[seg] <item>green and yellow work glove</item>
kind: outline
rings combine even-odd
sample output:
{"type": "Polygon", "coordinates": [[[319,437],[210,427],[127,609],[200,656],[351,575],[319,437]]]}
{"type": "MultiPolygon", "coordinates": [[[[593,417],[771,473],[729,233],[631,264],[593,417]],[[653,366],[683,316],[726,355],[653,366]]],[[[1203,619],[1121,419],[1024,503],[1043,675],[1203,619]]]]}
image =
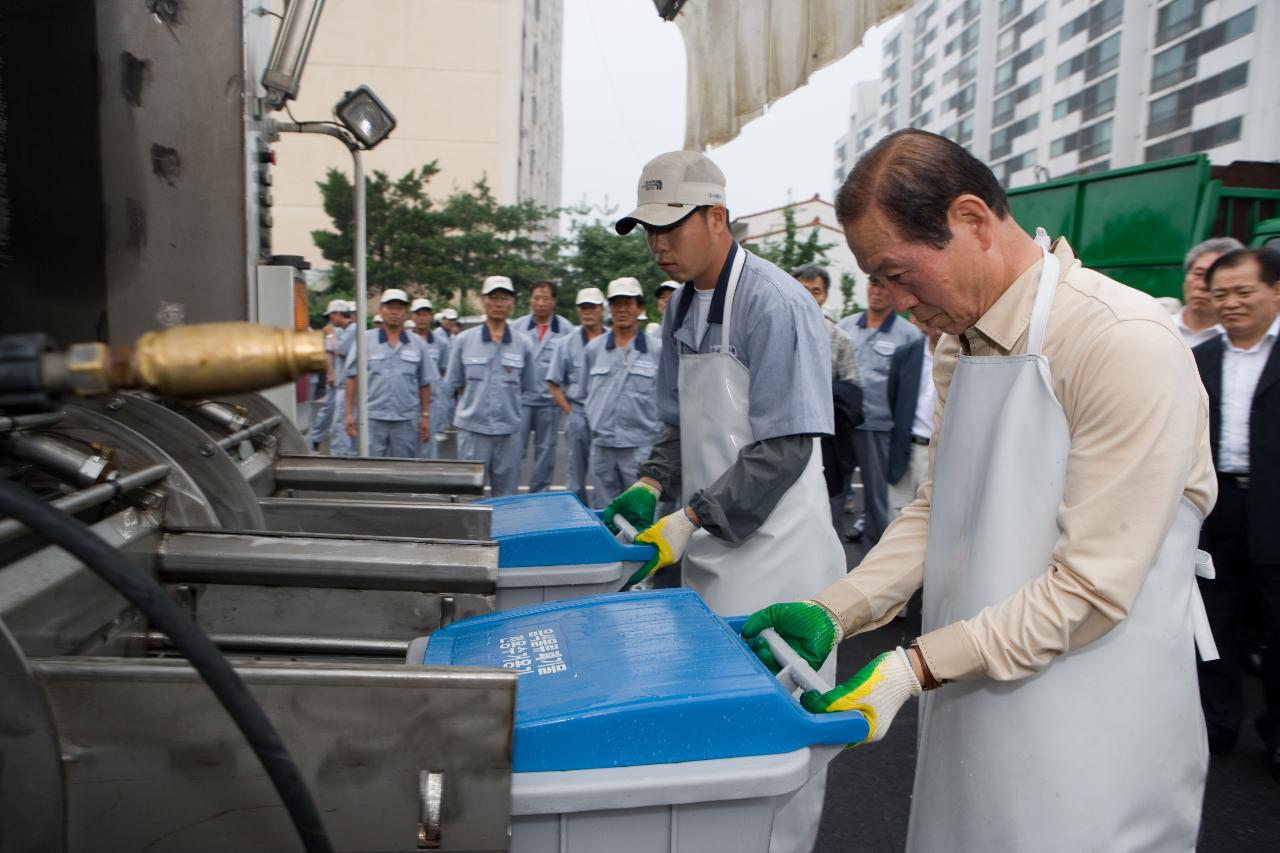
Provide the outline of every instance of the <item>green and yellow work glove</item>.
{"type": "Polygon", "coordinates": [[[801,695],[801,705],[812,713],[836,712],[858,710],[865,716],[869,725],[868,737],[853,746],[882,739],[905,701],[921,692],[921,684],[913,672],[909,658],[903,648],[899,647],[892,651],[881,654],[861,669],[853,678],[825,693],[808,691],[801,695]]]}
{"type": "Polygon", "coordinates": [[[660,497],[660,490],[649,484],[642,482],[636,482],[610,502],[604,511],[603,520],[608,529],[614,533],[620,532],[614,522],[614,517],[619,514],[640,532],[654,524],[657,503],[660,497]]]}
{"type": "Polygon", "coordinates": [[[748,645],[768,668],[775,673],[781,669],[763,637],[757,636],[766,628],[771,628],[815,670],[820,669],[842,637],[842,631],[835,614],[815,600],[774,604],[751,615],[744,625],[741,633],[748,645]]]}
{"type": "Polygon", "coordinates": [[[664,517],[646,529],[634,539],[635,544],[649,544],[655,546],[657,554],[632,575],[626,584],[629,586],[638,583],[660,569],[673,564],[681,558],[693,533],[697,528],[689,517],[686,509],[683,508],[664,517]]]}

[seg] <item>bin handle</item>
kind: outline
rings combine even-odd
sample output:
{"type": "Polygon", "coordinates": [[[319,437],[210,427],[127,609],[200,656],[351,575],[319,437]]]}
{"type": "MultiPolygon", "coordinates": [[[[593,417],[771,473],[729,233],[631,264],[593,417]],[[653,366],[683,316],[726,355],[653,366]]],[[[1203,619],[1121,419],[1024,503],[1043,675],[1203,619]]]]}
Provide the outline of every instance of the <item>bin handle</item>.
{"type": "MultiPolygon", "coordinates": [[[[860,742],[868,736],[869,728],[865,715],[856,710],[816,714],[802,710],[812,741],[813,754],[810,773],[817,773],[848,744],[860,742]]],[[[775,659],[782,667],[776,677],[789,696],[799,689],[806,691],[815,690],[825,694],[833,687],[803,659],[770,627],[759,632],[764,637],[775,659]]]]}
{"type": "Polygon", "coordinates": [[[806,691],[815,690],[824,694],[833,688],[784,640],[771,628],[764,628],[759,635],[764,638],[774,658],[782,666],[776,677],[789,694],[798,689],[806,691]]]}
{"type": "Polygon", "coordinates": [[[613,523],[618,529],[617,539],[624,544],[632,544],[640,532],[625,518],[619,514],[614,516],[613,523]]]}

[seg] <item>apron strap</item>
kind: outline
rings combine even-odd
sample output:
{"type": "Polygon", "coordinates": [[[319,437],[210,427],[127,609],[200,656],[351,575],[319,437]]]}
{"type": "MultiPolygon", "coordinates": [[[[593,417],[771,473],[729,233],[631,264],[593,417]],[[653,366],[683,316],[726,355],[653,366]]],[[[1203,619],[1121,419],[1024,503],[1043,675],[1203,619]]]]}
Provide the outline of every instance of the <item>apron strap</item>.
{"type": "Polygon", "coordinates": [[[740,246],[735,254],[729,277],[723,311],[721,341],[719,347],[720,352],[735,353],[731,344],[731,333],[734,299],[738,283],[745,264],[746,250],[740,246]]]}
{"type": "Polygon", "coordinates": [[[1059,269],[1058,259],[1049,250],[1050,241],[1046,230],[1037,227],[1035,242],[1042,250],[1044,260],[1030,323],[1027,348],[1027,355],[1041,355],[1042,348],[1058,279],[1059,269]]]}

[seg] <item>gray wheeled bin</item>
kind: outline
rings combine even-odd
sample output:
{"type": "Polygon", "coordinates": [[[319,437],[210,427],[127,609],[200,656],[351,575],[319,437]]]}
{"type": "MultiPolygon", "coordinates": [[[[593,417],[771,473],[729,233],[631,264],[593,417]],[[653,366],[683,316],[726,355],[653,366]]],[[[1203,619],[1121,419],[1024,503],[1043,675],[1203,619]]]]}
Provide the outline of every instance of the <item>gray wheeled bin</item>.
{"type": "Polygon", "coordinates": [[[799,687],[830,689],[774,635],[769,641],[786,668],[775,678],[737,636],[742,620],[721,620],[690,590],[666,590],[582,598],[472,618],[449,626],[411,644],[408,662],[432,665],[504,667],[518,672],[513,759],[511,850],[515,853],[642,853],[658,851],[766,853],[776,811],[846,744],[864,739],[869,727],[860,712],[815,715],[805,711],[791,694],[799,687]]]}
{"type": "Polygon", "coordinates": [[[597,514],[589,510],[573,492],[549,492],[495,498],[476,502],[491,507],[491,538],[499,544],[498,576],[495,606],[499,611],[540,603],[617,591],[624,581],[655,553],[653,546],[624,544],[613,536],[597,514]]]}

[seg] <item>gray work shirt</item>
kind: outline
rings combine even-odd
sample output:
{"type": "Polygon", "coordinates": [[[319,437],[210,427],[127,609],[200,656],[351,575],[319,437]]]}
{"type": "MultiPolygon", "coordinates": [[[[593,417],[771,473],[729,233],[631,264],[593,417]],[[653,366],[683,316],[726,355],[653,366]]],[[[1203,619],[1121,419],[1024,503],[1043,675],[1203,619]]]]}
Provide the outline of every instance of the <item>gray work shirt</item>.
{"type": "MultiPolygon", "coordinates": [[[[422,413],[420,387],[434,387],[439,378],[439,372],[433,355],[420,337],[401,329],[398,345],[392,345],[384,328],[366,330],[366,344],[368,368],[368,415],[371,419],[394,421],[419,420],[422,413]]],[[[345,368],[345,376],[352,379],[357,373],[357,348],[350,345],[345,368]]]]}
{"type": "Polygon", "coordinates": [[[658,411],[662,423],[679,426],[678,360],[682,353],[708,353],[721,344],[725,293],[735,251],[747,253],[735,296],[731,346],[733,354],[749,371],[748,416],[755,442],[788,435],[827,435],[833,432],[830,343],[823,316],[814,299],[787,273],[734,244],[720,275],[709,311],[707,330],[699,346],[695,345],[694,285],[687,281],[672,297],[663,321],[662,347],[657,384],[658,411]]]}
{"type": "Polygon", "coordinates": [[[522,403],[527,406],[548,406],[555,404],[546,385],[547,375],[556,346],[556,341],[573,333],[574,327],[566,318],[553,314],[541,341],[537,338],[537,324],[532,314],[528,314],[514,321],[511,325],[518,331],[526,335],[532,344],[537,388],[532,392],[526,392],[522,403]]]}
{"type": "Polygon", "coordinates": [[[578,327],[570,334],[558,339],[546,377],[547,382],[554,382],[564,392],[572,407],[579,408],[585,403],[587,392],[587,384],[584,380],[583,357],[585,349],[590,341],[584,329],[578,327]]]}
{"type": "Polygon", "coordinates": [[[887,395],[888,376],[892,357],[897,348],[919,339],[924,334],[907,320],[891,312],[878,329],[868,327],[865,313],[855,314],[840,321],[839,326],[853,339],[863,394],[863,422],[857,429],[872,431],[885,431],[893,428],[893,419],[887,395]]]}
{"type": "Polygon", "coordinates": [[[446,369],[448,364],[449,342],[447,335],[438,330],[429,329],[426,335],[418,335],[419,339],[424,342],[433,355],[441,376],[446,369]]]}
{"type": "Polygon", "coordinates": [[[655,395],[658,362],[662,350],[660,342],[641,331],[627,346],[618,346],[612,331],[587,343],[584,351],[582,369],[585,374],[587,389],[585,408],[594,443],[606,447],[650,447],[657,442],[660,432],[655,395]]]}
{"type": "Polygon", "coordinates": [[[444,382],[445,392],[453,395],[459,387],[464,389],[455,411],[454,426],[486,435],[510,435],[519,430],[522,420],[522,395],[534,389],[533,345],[527,337],[506,324],[501,341],[492,341],[487,324],[482,324],[455,335],[450,346],[449,363],[444,382]]]}

